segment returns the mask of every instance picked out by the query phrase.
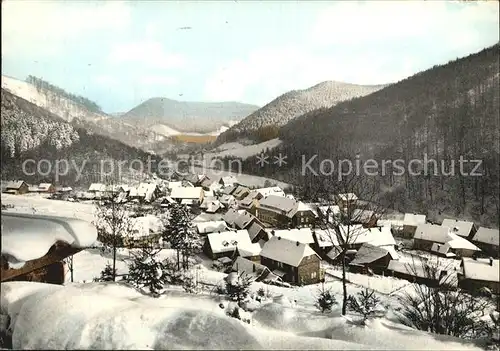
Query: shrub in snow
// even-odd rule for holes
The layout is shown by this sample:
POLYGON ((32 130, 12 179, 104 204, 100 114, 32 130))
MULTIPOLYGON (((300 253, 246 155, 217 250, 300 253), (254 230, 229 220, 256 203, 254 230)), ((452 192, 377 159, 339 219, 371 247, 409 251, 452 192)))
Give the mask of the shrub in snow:
POLYGON ((116 276, 116 269, 113 270, 113 267, 108 263, 103 270, 104 271, 101 271, 100 277, 98 277, 94 278, 94 282, 105 282, 114 281, 114 280, 116 276))
POLYGON ((375 291, 367 288, 366 288, 358 293, 357 296, 349 296, 348 301, 348 308, 363 317, 363 324, 365 324, 367 319, 375 314, 378 306, 381 300, 375 295, 375 291))
POLYGON ((330 312, 333 306, 337 303, 334 295, 333 294, 330 289, 325 289, 324 284, 321 289, 318 292, 318 294, 316 300, 315 305, 322 313, 329 312, 330 312))
POLYGON ((243 272, 239 274, 234 272, 229 274, 226 278, 226 292, 229 298, 233 301, 237 301, 240 306, 242 302, 246 300, 250 292, 250 287, 252 280, 250 276, 243 272))
POLYGON ((262 287, 258 289, 257 294, 260 297, 265 297, 266 295, 266 291, 265 293, 264 287, 263 289, 262 287))
POLYGON ((143 288, 148 289, 151 294, 156 295, 163 289, 164 285, 167 281, 167 279, 164 273, 164 263, 157 258, 157 254, 161 251, 159 249, 143 248, 139 252, 133 254, 134 257, 129 267, 128 281, 138 288, 143 288))
POLYGON ((197 291, 197 284, 194 278, 190 275, 185 274, 183 277, 182 288, 188 293, 196 293, 197 291))

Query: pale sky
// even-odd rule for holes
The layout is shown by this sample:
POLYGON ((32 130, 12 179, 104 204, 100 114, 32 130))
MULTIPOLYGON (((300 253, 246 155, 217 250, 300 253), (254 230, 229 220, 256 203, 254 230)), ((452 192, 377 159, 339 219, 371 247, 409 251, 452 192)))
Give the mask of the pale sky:
POLYGON ((306 88, 326 80, 333 80, 362 84, 381 84, 400 80, 420 71, 478 51, 499 41, 499 6, 497 1, 442 2, 438 1, 372 1, 362 2, 340 1, 141 1, 50 1, 8 0, 2 2, 2 73, 22 80, 30 74, 40 77, 69 91, 85 96, 101 105, 105 112, 124 112, 152 96, 191 101, 237 101, 263 105, 289 90, 306 88))

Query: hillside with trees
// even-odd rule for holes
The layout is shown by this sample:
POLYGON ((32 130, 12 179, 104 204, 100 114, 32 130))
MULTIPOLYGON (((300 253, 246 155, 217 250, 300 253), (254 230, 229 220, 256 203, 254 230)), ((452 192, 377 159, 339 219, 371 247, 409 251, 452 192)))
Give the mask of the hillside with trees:
POLYGON ((208 133, 216 131, 225 126, 229 126, 250 114, 259 108, 258 106, 236 102, 205 102, 181 101, 160 97, 156 97, 147 100, 120 116, 119 119, 128 123, 139 125, 145 128, 157 125, 163 125, 181 132, 187 132, 208 133))
POLYGON ((364 96, 374 92, 382 88, 382 85, 374 86, 364 86, 332 81, 325 81, 307 89, 301 90, 295 90, 285 93, 250 115, 220 135, 216 142, 216 146, 226 142, 237 141, 241 142, 241 139, 247 139, 251 142, 263 142, 277 137, 279 128, 295 118, 300 116, 306 113, 320 108, 333 106, 339 102, 351 99, 355 97, 364 96))
MULTIPOLYGON (((55 169, 55 161, 64 159, 68 161, 70 169, 67 175, 61 177, 59 183, 71 185, 77 184, 82 186, 98 179, 99 175, 98 171, 102 160, 125 160, 140 159, 146 164, 149 155, 141 150, 126 145, 118 141, 78 128, 59 117, 33 104, 2 89, 1 94, 1 145, 2 179, 21 179, 35 184, 42 181, 54 181, 55 169), (38 173, 45 173, 46 169, 42 167, 42 172, 36 172, 36 168, 32 163, 27 164, 28 173, 35 172, 32 176, 23 173, 22 165, 24 161, 29 159, 38 160, 48 160, 52 166, 52 172, 45 176, 38 173), (80 167, 84 164, 83 177, 79 182, 75 182, 77 173, 76 167, 80 167)), ((128 169, 128 162, 124 169, 128 169)), ((47 164, 41 165, 47 168, 47 164)))
POLYGON ((92 112, 99 113, 103 113, 101 107, 95 102, 83 96, 70 93, 61 88, 46 81, 40 78, 30 75, 29 74, 25 81, 35 86, 38 91, 47 90, 66 98, 76 103, 81 105, 87 109, 92 112))
POLYGON ((437 216, 444 214, 464 217, 489 225, 498 226, 500 213, 499 206, 499 129, 499 61, 498 44, 480 52, 419 73, 367 96, 340 103, 334 107, 315 110, 292 121, 280 130, 280 137, 284 142, 279 148, 268 153, 271 159, 280 152, 287 155, 287 166, 257 168, 255 158, 246 159, 245 170, 267 175, 307 187, 321 181, 319 176, 302 176, 302 157, 308 158, 318 155, 311 165, 317 172, 320 160, 331 159, 337 168, 338 160, 349 159, 354 165, 357 154, 361 162, 370 159, 376 160, 379 166, 377 179, 381 195, 388 206, 401 211, 416 211, 437 216), (382 160, 392 160, 403 159, 406 170, 403 175, 395 175, 396 168, 386 164, 386 175, 381 174, 382 160), (410 161, 415 159, 424 161, 424 155, 437 161, 429 163, 426 174, 422 165, 413 164, 412 171, 416 174, 411 176, 407 170, 410 161), (459 160, 461 156, 466 160, 482 160, 474 173, 482 176, 468 176, 476 166, 477 162, 464 163, 461 173, 459 160))

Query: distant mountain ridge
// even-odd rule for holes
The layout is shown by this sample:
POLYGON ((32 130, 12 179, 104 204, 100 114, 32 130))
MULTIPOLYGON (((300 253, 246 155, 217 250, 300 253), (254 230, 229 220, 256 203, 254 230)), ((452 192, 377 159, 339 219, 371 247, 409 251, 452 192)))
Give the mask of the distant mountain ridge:
POLYGON ((216 142, 216 146, 226 142, 236 141, 241 138, 247 138, 257 142, 261 142, 275 138, 277 135, 278 128, 286 124, 295 118, 313 110, 320 108, 333 106, 339 102, 370 94, 384 87, 384 85, 365 86, 334 81, 326 81, 306 89, 300 90, 292 90, 280 96, 248 116, 219 136, 216 142))
POLYGON ((258 106, 236 102, 195 102, 181 101, 160 97, 156 97, 147 100, 117 118, 128 123, 148 128, 155 125, 164 125, 180 132, 212 133, 224 126, 229 126, 247 116, 259 108, 258 106))

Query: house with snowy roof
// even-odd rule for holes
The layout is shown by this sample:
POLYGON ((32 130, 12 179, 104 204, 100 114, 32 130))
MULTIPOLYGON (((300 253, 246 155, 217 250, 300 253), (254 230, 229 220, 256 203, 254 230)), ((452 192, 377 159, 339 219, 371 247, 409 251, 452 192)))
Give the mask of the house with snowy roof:
POLYGON ((2 193, 3 192, 16 195, 25 194, 29 192, 29 185, 25 182, 21 180, 17 180, 19 181, 11 181, 7 182, 4 186, 4 189, 2 189, 2 193))
POLYGON ((37 192, 40 193, 55 193, 56 191, 56 190, 55 186, 51 183, 40 183, 38 186, 37 192))
POLYGON ((233 192, 230 194, 234 196, 236 200, 241 200, 247 196, 250 192, 250 190, 248 187, 240 185, 237 185, 233 192))
POLYGON ((170 196, 171 198, 180 203, 185 200, 189 201, 189 205, 200 205, 204 198, 204 190, 200 187, 176 187, 172 189, 170 196))
POLYGON ((310 225, 314 223, 317 215, 311 207, 293 199, 285 197, 273 195, 269 195, 259 200, 256 210, 256 216, 263 222, 267 223, 271 226, 278 228, 288 228, 300 225, 310 225))
POLYGON ((257 206, 258 206, 258 201, 262 198, 261 194, 254 190, 249 193, 242 199, 238 202, 238 207, 247 211, 255 215, 257 206))
POLYGON ((499 248, 500 234, 499 229, 494 229, 490 228, 480 227, 473 237, 472 242, 480 248, 486 253, 494 258, 498 258, 500 254, 499 252, 499 248))
POLYGON ((321 206, 317 206, 317 213, 321 222, 331 224, 338 223, 339 220, 341 215, 340 208, 338 205, 325 205, 321 206))
POLYGON ((358 196, 354 193, 342 193, 336 195, 336 199, 337 203, 341 209, 349 208, 355 206, 355 205, 358 200, 358 196))
POLYGON ((293 241, 277 236, 273 236, 270 240, 265 243, 260 254, 262 264, 270 269, 272 273, 280 277, 283 281, 297 285, 308 284, 314 284, 320 282, 323 277, 320 266, 321 257, 308 245, 297 241, 293 241))
POLYGON ((196 223, 197 231, 200 234, 207 234, 217 232, 221 232, 229 230, 225 221, 208 221, 206 222, 202 222, 196 223))
POLYGON ((263 225, 257 220, 251 223, 246 229, 247 229, 252 243, 257 243, 262 247, 269 239, 272 235, 268 233, 265 229, 263 225))
POLYGON ((246 242, 242 242, 237 245, 237 255, 250 260, 254 262, 260 263, 261 260, 260 255, 262 248, 259 243, 253 243, 249 244, 246 242))
POLYGON ((349 270, 356 273, 371 274, 382 274, 387 268, 391 260, 398 259, 398 256, 394 257, 392 253, 382 247, 376 246, 369 243, 364 243, 357 252, 353 260, 349 264, 349 270))
POLYGON ((220 178, 219 183, 220 184, 224 187, 232 186, 239 183, 235 176, 231 175, 229 176, 224 176, 220 178))
POLYGON ((268 229, 267 231, 270 235, 270 237, 274 236, 278 236, 292 241, 297 241, 309 245, 314 244, 315 242, 311 228, 295 228, 293 229, 286 229, 282 230, 274 229, 268 229))
POLYGON ((271 273, 269 269, 265 266, 259 263, 240 256, 236 258, 236 259, 232 267, 233 272, 235 272, 239 274, 243 273, 250 277, 254 281, 260 282, 268 277, 271 273))
POLYGON ((413 238, 414 235, 417 228, 420 224, 425 224, 426 222, 426 215, 421 214, 405 213, 403 221, 403 228, 402 235, 406 238, 413 238))
POLYGON ((449 234, 449 228, 438 225, 427 223, 423 224, 418 225, 413 238, 413 248, 417 250, 430 251, 434 244, 442 244, 446 243, 449 239, 448 232, 449 234))
POLYGON ((260 199, 261 198, 271 195, 286 197, 284 192, 280 187, 276 186, 272 187, 260 188, 253 190, 260 195, 260 199))
POLYGON ((56 284, 63 284, 65 280, 65 274, 66 268, 63 263, 64 259, 71 256, 92 245, 97 239, 97 230, 93 225, 80 219, 51 216, 13 213, 2 212, 1 260, 1 282, 12 281, 32 281, 56 284))
POLYGON ((214 260, 224 257, 235 258, 237 255, 237 245, 250 247, 252 245, 247 230, 238 230, 236 231, 227 231, 219 233, 211 233, 207 235, 203 249, 204 253, 210 258, 214 260))
POLYGON ((352 224, 360 224, 364 226, 366 228, 371 228, 376 226, 378 218, 374 211, 370 210, 358 209, 354 209, 350 218, 352 224))
POLYGON ((435 254, 445 257, 452 258, 472 257, 481 251, 480 248, 475 245, 463 237, 458 235, 453 232, 449 232, 447 235, 447 240, 444 244, 438 243, 433 244, 430 251, 435 254))
POLYGON ((332 228, 327 228, 323 229, 319 228, 312 229, 312 233, 314 240, 314 244, 311 245, 316 252, 322 257, 335 247, 339 247, 340 245, 336 231, 332 228))
POLYGON ((236 229, 248 229, 254 223, 258 223, 263 228, 263 224, 256 217, 249 213, 243 210, 229 209, 223 216, 223 220, 227 223, 229 227, 236 229))
POLYGON ((457 272, 453 270, 444 269, 437 267, 433 267, 431 263, 427 259, 421 258, 414 258, 416 259, 410 262, 399 260, 391 260, 387 268, 388 275, 401 279, 407 280, 413 283, 425 285, 429 287, 436 287, 444 284, 453 286, 457 286, 457 272))
POLYGON ((95 193, 102 193, 106 192, 107 188, 105 184, 101 183, 92 183, 89 187, 88 192, 95 193))
POLYGON ((459 236, 467 239, 471 239, 474 234, 476 233, 477 229, 474 223, 469 221, 465 221, 452 219, 444 219, 441 226, 450 228, 451 232, 459 236))
POLYGON ((465 290, 476 293, 481 291, 482 289, 486 288, 495 294, 500 294, 500 260, 491 258, 483 259, 463 258, 461 264, 461 271, 458 276, 458 283, 459 287, 465 290))

